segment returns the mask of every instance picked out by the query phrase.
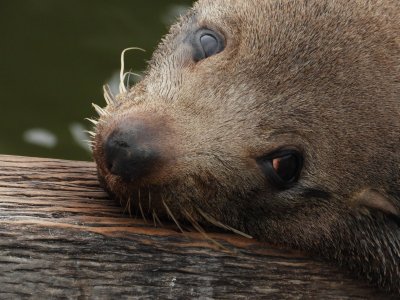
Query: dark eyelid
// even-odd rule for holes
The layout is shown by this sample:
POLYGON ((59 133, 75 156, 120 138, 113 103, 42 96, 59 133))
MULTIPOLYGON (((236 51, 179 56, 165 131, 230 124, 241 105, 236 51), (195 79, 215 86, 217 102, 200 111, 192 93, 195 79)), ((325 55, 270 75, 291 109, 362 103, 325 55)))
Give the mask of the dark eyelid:
POLYGON ((205 55, 206 58, 212 56, 214 51, 214 49, 220 48, 218 39, 214 36, 207 33, 208 34, 203 34, 200 38, 200 42, 202 45, 205 55))
POLYGON ((193 49, 193 60, 196 62, 207 58, 210 56, 212 56, 221 52, 225 49, 225 44, 226 44, 224 35, 223 35, 217 31, 211 29, 205 28, 201 28, 192 34, 191 42, 193 49), (201 38, 205 36, 209 35, 215 38, 218 44, 217 49, 214 54, 213 52, 211 55, 207 56, 207 53, 205 53, 203 47, 201 43, 201 38))

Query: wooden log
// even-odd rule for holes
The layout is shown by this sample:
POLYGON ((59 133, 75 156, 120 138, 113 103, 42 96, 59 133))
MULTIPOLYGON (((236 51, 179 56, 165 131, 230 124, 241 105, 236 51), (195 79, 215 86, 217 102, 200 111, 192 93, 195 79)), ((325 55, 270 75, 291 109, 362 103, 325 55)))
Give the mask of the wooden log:
POLYGON ((331 265, 294 251, 288 251, 229 234, 216 233, 209 235, 231 251, 224 251, 208 241, 200 234, 192 233, 182 234, 170 227, 157 228, 152 224, 147 224, 142 220, 123 215, 123 209, 108 197, 98 185, 94 163, 4 156, 0 156, 0 299, 23 299, 27 298, 44 299, 126 299, 130 298, 167 299, 287 299, 298 298, 347 299, 357 298, 366 299, 391 298, 387 294, 380 292, 331 265))

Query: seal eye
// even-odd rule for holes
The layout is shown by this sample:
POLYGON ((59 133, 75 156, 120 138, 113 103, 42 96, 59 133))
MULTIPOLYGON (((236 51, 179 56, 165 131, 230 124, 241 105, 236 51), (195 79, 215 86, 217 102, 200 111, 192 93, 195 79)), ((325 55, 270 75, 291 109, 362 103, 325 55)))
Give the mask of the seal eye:
POLYGON ((216 37, 210 34, 206 34, 200 37, 200 43, 203 49, 205 56, 205 57, 209 57, 217 53, 219 46, 218 41, 216 37))
POLYGON ((218 33, 211 30, 205 29, 199 29, 194 36, 192 43, 194 48, 193 59, 197 62, 219 53, 219 52, 223 51, 225 46, 223 37, 218 33))
POLYGON ((257 159, 257 162, 269 181, 275 186, 281 189, 285 189, 290 187, 298 180, 303 164, 303 159, 302 154, 295 150, 280 150, 282 151, 275 152, 269 155, 257 159))

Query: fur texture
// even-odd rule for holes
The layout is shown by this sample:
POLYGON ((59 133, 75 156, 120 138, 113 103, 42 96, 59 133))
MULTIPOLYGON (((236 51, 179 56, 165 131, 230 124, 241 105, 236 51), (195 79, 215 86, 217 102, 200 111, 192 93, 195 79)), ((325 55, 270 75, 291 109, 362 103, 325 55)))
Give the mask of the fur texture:
POLYGON ((105 108, 97 125, 93 149, 100 177, 109 191, 119 199, 161 217, 168 214, 179 220, 204 223, 214 220, 247 233, 259 239, 308 251, 334 261, 383 288, 400 294, 400 4, 399 0, 200 0, 189 13, 173 26, 158 48, 142 81, 105 108), (162 154, 160 162, 152 173, 134 182, 127 182, 109 172, 104 161, 104 142, 119 125, 140 119, 154 129, 153 140, 162 154), (304 154, 304 166, 298 184, 287 190, 275 190, 268 182, 256 162, 256 158, 281 147, 294 147, 304 154), (191 44, 187 41, 190 33, 202 27, 218 30, 226 39, 225 51, 197 63, 193 61, 191 44))

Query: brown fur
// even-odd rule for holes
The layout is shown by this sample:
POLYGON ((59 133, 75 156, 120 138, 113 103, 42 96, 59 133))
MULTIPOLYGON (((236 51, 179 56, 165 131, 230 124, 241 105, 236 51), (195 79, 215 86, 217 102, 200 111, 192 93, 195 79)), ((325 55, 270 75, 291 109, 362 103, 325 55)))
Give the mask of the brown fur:
POLYGON ((163 200, 177 219, 187 219, 188 215, 196 221, 206 222, 201 212, 259 239, 305 250, 335 261, 383 288, 400 293, 400 20, 400 0, 200 0, 188 14, 172 28, 155 53, 143 80, 126 93, 119 95, 117 103, 108 105, 97 128, 94 147, 94 157, 98 165, 99 173, 108 190, 124 201, 131 200, 145 209, 154 209, 158 215, 166 214, 163 200), (127 183, 108 172, 104 164, 103 143, 114 128, 130 118, 142 120, 157 127, 159 131, 153 138, 163 154, 159 164, 152 173, 139 181, 127 183), (304 167, 298 182, 292 189, 278 191, 269 186, 254 159, 282 146, 296 147, 304 153, 304 167), (185 39, 188 33, 202 26, 218 29, 226 37, 227 45, 223 52, 197 63, 192 60, 190 47, 185 39))

